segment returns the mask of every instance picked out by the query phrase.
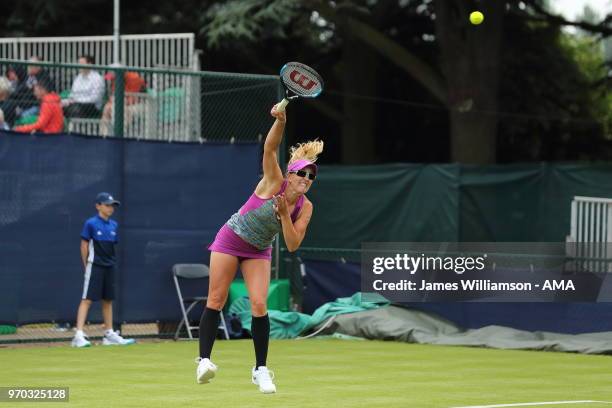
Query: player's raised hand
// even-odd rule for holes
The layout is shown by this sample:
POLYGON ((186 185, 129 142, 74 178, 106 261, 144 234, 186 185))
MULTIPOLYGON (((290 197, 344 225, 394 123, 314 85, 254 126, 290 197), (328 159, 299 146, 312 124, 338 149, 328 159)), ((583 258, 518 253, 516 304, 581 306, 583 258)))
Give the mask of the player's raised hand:
POLYGON ((280 219, 284 216, 289 216, 288 205, 286 199, 286 198, 282 192, 281 194, 273 196, 274 203, 273 207, 277 215, 277 218, 280 219))
POLYGON ((277 104, 275 104, 272 108, 270 114, 279 121, 283 123, 287 122, 286 121, 286 112, 284 111, 279 111, 277 108, 277 104))

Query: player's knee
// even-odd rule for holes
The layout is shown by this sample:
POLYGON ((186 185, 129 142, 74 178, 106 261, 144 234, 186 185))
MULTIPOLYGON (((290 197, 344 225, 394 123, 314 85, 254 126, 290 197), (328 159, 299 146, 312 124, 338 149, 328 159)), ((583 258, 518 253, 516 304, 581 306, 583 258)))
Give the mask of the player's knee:
POLYGON ((214 294, 209 294, 207 301, 207 307, 213 309, 217 310, 221 310, 223 307, 225 302, 226 296, 222 296, 221 294, 217 294, 213 293, 214 294))
POLYGON ((87 306, 90 306, 93 302, 92 300, 88 299, 82 299, 81 304, 83 304, 87 306))
POLYGON ((251 299, 251 306, 252 314, 255 316, 264 316, 267 312, 267 305, 265 299, 251 299))

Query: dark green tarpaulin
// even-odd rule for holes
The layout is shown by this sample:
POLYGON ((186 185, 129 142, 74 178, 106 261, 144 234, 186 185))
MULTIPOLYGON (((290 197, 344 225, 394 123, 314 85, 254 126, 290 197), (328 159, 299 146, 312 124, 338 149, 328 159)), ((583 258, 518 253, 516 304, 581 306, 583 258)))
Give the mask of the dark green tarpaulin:
MULTIPOLYGON (((334 302, 329 302, 321 306, 311 315, 295 312, 286 312, 275 310, 269 310, 268 313, 270 321, 270 337, 274 339, 284 339, 295 338, 301 333, 310 329, 324 322, 330 318, 338 315, 363 311, 370 310, 389 305, 389 301, 379 295, 373 293, 365 294, 357 292, 350 297, 336 299, 334 302)), ((243 297, 234 301, 230 307, 229 312, 238 316, 241 322, 242 327, 250 331, 252 316, 251 317, 250 303, 247 297, 243 297)))
POLYGON ((394 164, 374 166, 321 166, 317 180, 308 195, 314 205, 314 214, 303 246, 325 248, 360 248, 362 242, 415 242, 452 242, 456 241, 473 242, 491 241, 526 242, 563 242, 569 231, 570 204, 574 195, 612 198, 612 164, 542 164, 475 166, 453 164, 435 165, 409 164, 394 164))

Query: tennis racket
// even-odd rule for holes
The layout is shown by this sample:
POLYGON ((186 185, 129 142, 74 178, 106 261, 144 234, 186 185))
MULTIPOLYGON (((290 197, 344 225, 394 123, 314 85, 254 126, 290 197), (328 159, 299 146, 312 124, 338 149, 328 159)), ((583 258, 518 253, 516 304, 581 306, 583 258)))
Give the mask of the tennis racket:
POLYGON ((286 106, 290 101, 299 97, 314 98, 320 95, 323 90, 323 80, 319 74, 313 69, 299 62, 289 62, 282 67, 280 74, 280 78, 285 90, 285 98, 277 104, 277 111, 284 111, 286 106))

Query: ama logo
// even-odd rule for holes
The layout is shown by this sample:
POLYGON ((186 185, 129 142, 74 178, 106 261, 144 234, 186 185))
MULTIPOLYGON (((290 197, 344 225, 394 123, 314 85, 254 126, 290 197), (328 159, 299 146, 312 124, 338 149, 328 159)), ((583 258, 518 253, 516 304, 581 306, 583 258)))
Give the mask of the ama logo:
POLYGON ((291 81, 298 85, 302 88, 307 91, 311 89, 315 86, 316 82, 302 73, 296 70, 294 70, 290 73, 290 77, 291 81))
POLYGON ((572 280, 566 280, 568 281, 562 280, 559 281, 555 280, 546 280, 543 285, 542 290, 557 291, 555 290, 569 291, 567 290, 575 291, 575 287, 572 280))

